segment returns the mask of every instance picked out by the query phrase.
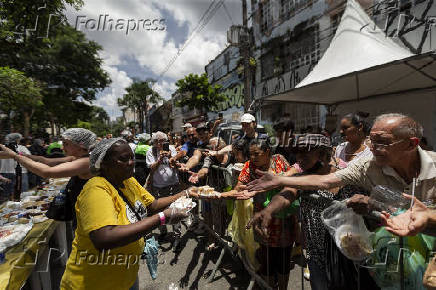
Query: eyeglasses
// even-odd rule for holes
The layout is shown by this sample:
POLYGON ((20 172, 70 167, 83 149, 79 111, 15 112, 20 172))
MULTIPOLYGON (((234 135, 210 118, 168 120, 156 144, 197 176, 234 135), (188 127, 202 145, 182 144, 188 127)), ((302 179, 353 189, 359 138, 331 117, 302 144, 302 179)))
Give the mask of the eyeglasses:
POLYGON ((194 134, 187 134, 188 137, 194 137, 196 135, 194 134))
POLYGON ((397 141, 389 144, 377 143, 372 140, 369 141, 371 141, 370 143, 370 147, 375 148, 386 149, 392 146, 400 143, 404 141, 404 139, 397 141))

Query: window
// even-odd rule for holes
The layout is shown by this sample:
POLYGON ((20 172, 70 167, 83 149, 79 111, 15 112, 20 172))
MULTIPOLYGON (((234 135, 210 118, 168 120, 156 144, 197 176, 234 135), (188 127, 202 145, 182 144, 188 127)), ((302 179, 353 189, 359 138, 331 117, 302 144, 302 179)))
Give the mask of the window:
POLYGON ((261 31, 264 32, 271 28, 273 20, 273 16, 271 6, 271 2, 270 0, 266 0, 264 3, 260 4, 262 6, 260 7, 261 13, 261 31))
POLYGON ((300 10, 305 7, 312 2, 314 2, 317 0, 281 0, 280 3, 281 4, 280 9, 280 15, 282 19, 287 19, 294 15, 299 10, 300 10))
POLYGON ((261 71, 262 79, 269 78, 273 76, 274 74, 274 55, 273 53, 269 53, 264 55, 261 57, 261 71))
POLYGON ((290 50, 289 55, 290 55, 289 60, 291 70, 292 69, 297 69, 300 67, 305 65, 316 64, 319 60, 321 56, 320 50, 319 39, 319 29, 317 25, 315 25, 305 30, 303 34, 304 36, 300 38, 291 39, 288 48, 290 50))

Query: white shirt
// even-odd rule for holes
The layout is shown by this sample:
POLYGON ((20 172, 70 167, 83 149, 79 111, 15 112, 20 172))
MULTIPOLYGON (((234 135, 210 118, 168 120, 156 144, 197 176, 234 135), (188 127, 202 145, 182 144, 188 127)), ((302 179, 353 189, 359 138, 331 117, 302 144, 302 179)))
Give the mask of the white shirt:
MULTIPOLYGON (((17 163, 15 160, 11 159, 3 159, 1 160, 0 161, 0 173, 10 173, 15 174, 15 168, 17 163)), ((17 150, 18 152, 26 155, 30 155, 31 154, 29 150, 25 146, 21 145, 18 145, 17 150)), ((22 168, 22 173, 28 173, 28 171, 25 167, 21 166, 22 168)))
POLYGON ((128 144, 130 147, 133 153, 135 153, 135 150, 137 145, 134 143, 128 143, 128 144))
MULTIPOLYGON (((153 181, 153 186, 156 187, 161 188, 173 185, 178 184, 179 180, 178 181, 177 169, 170 167, 168 158, 164 158, 163 161, 154 172, 152 177, 153 181)), ((159 151, 155 157, 154 152, 153 147, 147 151, 146 157, 146 161, 148 168, 157 161, 159 157, 159 151)), ((169 148, 171 153, 171 157, 178 155, 174 147, 175 146, 170 145, 169 148)))
POLYGON ((371 150, 370 150, 369 146, 365 145, 366 146, 364 150, 360 152, 357 153, 351 161, 346 161, 346 156, 345 149, 347 146, 349 142, 347 141, 340 144, 336 147, 335 156, 336 157, 342 159, 348 165, 364 157, 372 158, 373 155, 371 150))
MULTIPOLYGON (((335 172, 334 174, 345 184, 351 184, 360 186, 370 191, 375 185, 383 185, 395 190, 411 195, 413 187, 412 188, 412 183, 408 184, 398 175, 394 169, 388 166, 378 166, 375 161, 375 157, 364 157, 355 162, 354 161, 346 168, 335 172)), ((436 197, 436 153, 431 151, 424 151, 418 145, 418 152, 421 164, 420 172, 416 182, 416 187, 415 194, 418 199, 422 201, 431 200, 432 204, 436 197)))

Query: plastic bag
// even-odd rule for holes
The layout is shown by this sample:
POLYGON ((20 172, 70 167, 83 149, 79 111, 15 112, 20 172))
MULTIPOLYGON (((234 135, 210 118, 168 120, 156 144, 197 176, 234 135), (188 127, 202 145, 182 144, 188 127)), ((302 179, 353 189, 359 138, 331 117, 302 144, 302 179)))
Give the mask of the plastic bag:
POLYGON ((335 202, 321 213, 321 218, 335 242, 340 251, 348 258, 355 261, 361 261, 367 258, 373 251, 371 244, 371 234, 366 227, 362 216, 356 214, 352 209, 347 207, 345 201, 340 202, 335 202))
MULTIPOLYGON (((182 197, 178 199, 169 206, 172 210, 172 214, 170 215, 173 215, 177 213, 183 213, 187 214, 186 223, 187 226, 190 226, 192 224, 193 216, 191 212, 190 211, 194 208, 196 207, 196 202, 195 202, 190 198, 183 196, 182 197)), ((171 218, 168 223, 172 224, 171 218)))
POLYGON ((436 238, 423 234, 419 234, 415 236, 403 237, 403 244, 400 243, 400 237, 390 234, 383 226, 374 232, 373 247, 375 251, 362 267, 369 268, 371 275, 379 287, 386 289, 400 289, 401 276, 399 263, 400 259, 400 253, 403 253, 404 275, 404 289, 424 289, 422 281, 423 275, 427 266, 427 262, 430 258, 436 239, 436 238))
POLYGON ((370 196, 369 202, 372 208, 378 211, 385 211, 391 214, 393 214, 400 209, 405 209, 409 208, 410 204, 410 200, 406 199, 403 195, 402 192, 394 190, 384 186, 376 185, 372 190, 370 196))
POLYGON ((154 281, 157 277, 158 255, 158 249, 159 245, 157 241, 156 241, 154 237, 150 237, 152 238, 147 239, 144 251, 147 266, 149 270, 151 276, 154 281))

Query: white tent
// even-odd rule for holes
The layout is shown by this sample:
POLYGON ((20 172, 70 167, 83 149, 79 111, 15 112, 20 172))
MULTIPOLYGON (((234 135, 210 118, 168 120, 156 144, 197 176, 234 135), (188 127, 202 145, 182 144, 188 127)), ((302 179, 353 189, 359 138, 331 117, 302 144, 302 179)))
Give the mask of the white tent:
POLYGON ((398 45, 391 39, 385 36, 384 32, 379 29, 355 0, 349 0, 335 35, 328 48, 319 62, 307 76, 292 90, 278 94, 267 96, 261 99, 272 101, 284 101, 323 104, 337 104, 345 102, 379 96, 424 89, 436 88, 436 70, 435 55, 431 53, 416 55, 411 54, 408 50, 398 45))

